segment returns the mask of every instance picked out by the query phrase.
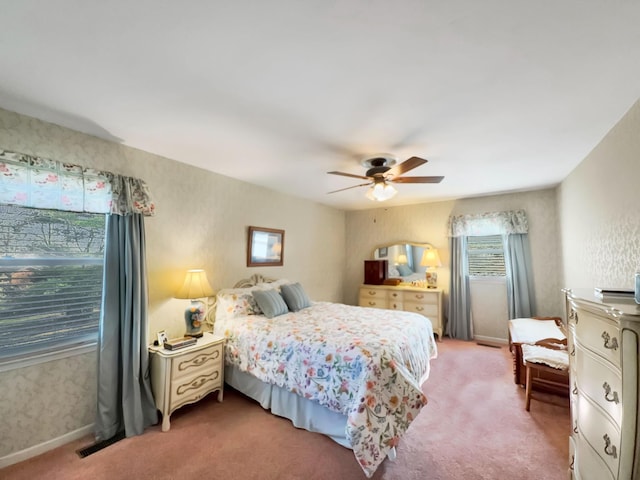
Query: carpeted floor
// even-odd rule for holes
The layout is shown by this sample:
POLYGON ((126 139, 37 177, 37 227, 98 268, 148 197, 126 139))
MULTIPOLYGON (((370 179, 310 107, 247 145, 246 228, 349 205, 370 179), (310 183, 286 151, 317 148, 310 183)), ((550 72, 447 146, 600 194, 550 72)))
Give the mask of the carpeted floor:
MULTIPOLYGON (((524 410, 524 391, 514 384, 508 347, 494 348, 444 338, 439 344, 439 357, 433 360, 431 378, 422 386, 430 401, 411 426, 398 448, 397 460, 384 462, 373 477, 377 480, 504 479, 533 480, 565 479, 567 475, 570 422, 567 401, 557 399, 566 406, 555 406, 533 400, 530 413, 524 410)), ((83 459, 74 452, 91 443, 92 438, 85 438, 21 463, 0 470, 0 478, 5 480, 58 479, 168 479, 311 480, 366 479, 352 453, 326 437, 294 428, 289 421, 269 414, 255 403, 229 388, 221 405, 212 394, 198 403, 179 410, 172 415, 170 432, 162 433, 159 425, 150 428, 141 436, 125 439, 83 459)))

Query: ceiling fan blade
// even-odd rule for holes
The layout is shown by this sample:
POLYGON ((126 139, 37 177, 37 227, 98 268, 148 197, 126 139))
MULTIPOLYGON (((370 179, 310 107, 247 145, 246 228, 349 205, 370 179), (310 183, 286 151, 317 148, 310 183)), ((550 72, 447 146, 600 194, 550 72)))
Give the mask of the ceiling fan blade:
POLYGON ((339 192, 351 189, 360 187, 365 186, 371 185, 374 182, 367 182, 369 183, 364 183, 362 184, 344 188, 342 189, 336 190, 329 192, 326 193, 329 194, 330 194, 339 192))
POLYGON ((331 171, 326 173, 331 174, 343 176, 354 178, 362 179, 364 180, 368 180, 368 177, 364 176, 347 173, 340 172, 336 171, 331 171))
POLYGON ((418 177, 400 177, 394 178, 390 180, 394 183, 439 183, 443 180, 444 176, 422 176, 418 177))
POLYGON ((401 163, 391 168, 387 173, 396 177, 397 177, 423 164, 427 163, 427 160, 422 158, 413 156, 401 163))

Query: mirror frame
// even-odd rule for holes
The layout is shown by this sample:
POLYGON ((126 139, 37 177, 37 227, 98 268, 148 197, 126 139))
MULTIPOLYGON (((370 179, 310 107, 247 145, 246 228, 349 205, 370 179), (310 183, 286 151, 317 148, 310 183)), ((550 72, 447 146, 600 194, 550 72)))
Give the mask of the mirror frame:
POLYGON ((376 254, 378 250, 386 248, 387 249, 394 246, 399 245, 409 245, 413 246, 422 247, 426 249, 428 248, 435 249, 433 245, 427 242, 416 242, 412 241, 400 240, 401 241, 388 242, 384 244, 379 245, 374 248, 370 259, 378 260, 377 259, 389 259, 386 257, 377 257, 376 254))

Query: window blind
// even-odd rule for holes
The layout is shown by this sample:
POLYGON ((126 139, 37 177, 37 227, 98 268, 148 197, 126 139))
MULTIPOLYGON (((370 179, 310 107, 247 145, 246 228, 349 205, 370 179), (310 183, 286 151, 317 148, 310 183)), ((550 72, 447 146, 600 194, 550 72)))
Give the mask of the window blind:
POLYGON ((94 341, 97 337, 102 292, 103 260, 105 233, 105 215, 31 209, 23 207, 0 205, 0 359, 53 350, 70 345, 94 341))
POLYGON ((471 236, 467 238, 467 252, 469 276, 506 276, 504 256, 504 249, 502 236, 498 235, 490 235, 488 236, 471 236))

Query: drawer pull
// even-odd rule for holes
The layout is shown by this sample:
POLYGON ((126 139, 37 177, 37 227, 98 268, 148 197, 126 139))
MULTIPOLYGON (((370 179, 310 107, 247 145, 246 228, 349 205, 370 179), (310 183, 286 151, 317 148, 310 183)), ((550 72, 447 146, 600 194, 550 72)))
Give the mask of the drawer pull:
POLYGON ((612 395, 611 392, 611 386, 606 382, 604 382, 603 387, 605 395, 604 396, 605 400, 617 404, 619 403, 619 397, 617 392, 615 390, 612 395))
POLYGON ((578 391, 577 386, 574 382, 574 387, 572 391, 573 394, 576 395, 577 395, 578 391))
POLYGON ((570 318, 573 318, 575 320, 575 324, 577 325, 579 320, 579 317, 577 311, 573 310, 572 310, 570 318))
POLYGON ((369 295, 373 296, 378 292, 374 291, 371 291, 370 289, 369 294, 369 295))
POLYGON ((393 309, 397 309, 398 308, 397 304, 393 304, 393 309))
POLYGON ((423 312, 424 308, 420 306, 416 306, 416 310, 421 312, 422 310, 423 312))
POLYGON ((370 302, 368 302, 370 306, 375 306, 376 304, 376 302, 368 301, 370 302))
POLYGON ((417 299, 423 299, 424 297, 424 295, 422 294, 416 294, 415 297, 417 299))
POLYGON ((572 455, 571 463, 570 464, 569 469, 572 471, 574 471, 575 455, 572 455))
POLYGON ((576 434, 578 434, 577 420, 574 425, 573 432, 576 434))
POLYGON ((606 433, 603 437, 605 444, 604 451, 607 455, 612 456, 615 460, 617 457, 617 450, 615 445, 611 445, 611 441, 609 436, 606 433))
POLYGON ((397 297, 398 295, 398 293, 394 292, 392 294, 393 297, 397 297))
POLYGON ((573 345, 572 350, 570 354, 571 356, 575 356, 575 345, 574 347, 573 345))
POLYGON ((616 337, 611 338, 608 332, 604 331, 601 336, 603 338, 604 342, 604 348, 614 350, 614 351, 618 349, 618 342, 616 337))

